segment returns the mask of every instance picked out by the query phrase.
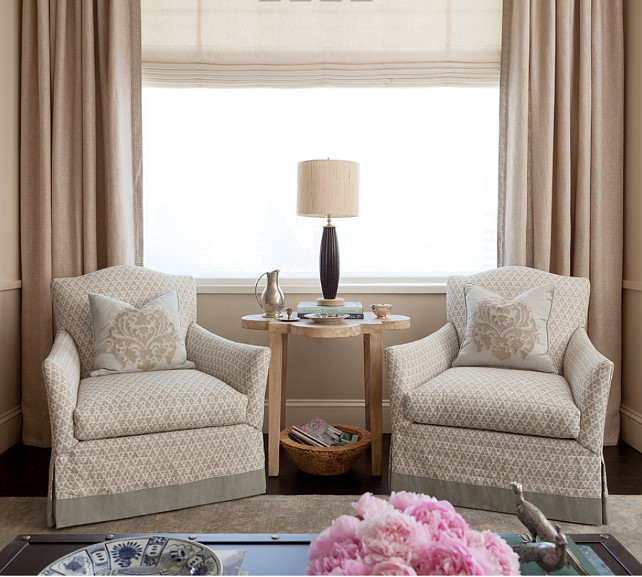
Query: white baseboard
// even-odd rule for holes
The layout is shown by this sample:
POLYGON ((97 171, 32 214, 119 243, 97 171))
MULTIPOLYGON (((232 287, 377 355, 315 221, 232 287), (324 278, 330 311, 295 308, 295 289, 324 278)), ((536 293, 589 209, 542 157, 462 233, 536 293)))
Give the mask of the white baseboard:
MULTIPOLYGON (((354 425, 361 427, 365 427, 365 401, 361 399, 288 399, 286 405, 286 426, 305 423, 317 416, 329 423, 354 425)), ((383 433, 391 433, 390 400, 383 400, 383 433)), ((263 432, 267 432, 267 401, 266 402, 263 432)))
POLYGON ((620 408, 621 420, 621 436, 622 440, 642 453, 642 414, 622 404, 620 408))
POLYGON ((20 440, 22 425, 22 414, 20 406, 17 406, 1 415, 0 416, 0 454, 15 444, 20 440))

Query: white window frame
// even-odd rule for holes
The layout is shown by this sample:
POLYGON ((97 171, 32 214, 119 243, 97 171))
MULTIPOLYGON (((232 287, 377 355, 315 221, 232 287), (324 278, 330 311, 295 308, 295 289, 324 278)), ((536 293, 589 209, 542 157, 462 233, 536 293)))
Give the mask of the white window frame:
MULTIPOLYGON (((341 295, 352 294, 418 294, 445 293, 447 277, 402 277, 384 276, 380 277, 368 276, 361 277, 341 277, 338 291, 341 295)), ((214 279, 196 277, 197 293, 202 294, 254 294, 256 281, 244 278, 214 279)), ((321 288, 319 279, 307 278, 284 278, 279 281, 280 289, 289 294, 320 294, 321 288)))

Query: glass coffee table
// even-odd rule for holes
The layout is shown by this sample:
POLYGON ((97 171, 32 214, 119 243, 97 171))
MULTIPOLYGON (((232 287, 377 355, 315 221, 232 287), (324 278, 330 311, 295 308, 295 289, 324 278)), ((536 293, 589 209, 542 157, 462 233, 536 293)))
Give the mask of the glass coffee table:
MULTIPOLYGON (((240 570, 250 575, 305 575, 310 541, 314 538, 314 534, 193 534, 158 534, 163 536, 195 541, 215 550, 233 549, 246 551, 240 570)), ((130 538, 150 534, 57 534, 19 535, 0 552, 0 575, 36 575, 52 562, 67 554, 87 546, 113 539, 130 538)), ((568 535, 584 551, 595 569, 591 574, 632 575, 642 575, 642 565, 611 535, 574 535, 568 535)), ((543 574, 538 567, 523 567, 523 574, 543 574)), ((553 574, 576 574, 572 569, 553 574)))

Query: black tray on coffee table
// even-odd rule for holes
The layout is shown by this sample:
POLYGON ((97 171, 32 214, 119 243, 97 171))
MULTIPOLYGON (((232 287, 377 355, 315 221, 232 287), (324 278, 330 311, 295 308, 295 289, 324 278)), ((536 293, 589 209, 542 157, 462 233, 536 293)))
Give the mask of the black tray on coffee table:
MULTIPOLYGON (((309 543, 316 536, 312 534, 281 534, 277 535, 263 534, 158 534, 163 536, 195 541, 213 549, 242 549, 246 552, 241 569, 251 575, 305 575, 309 543)), ((78 549, 110 539, 128 538, 150 534, 56 534, 19 535, 0 552, 0 575, 35 575, 55 560, 78 549)), ((574 534, 569 536, 579 545, 588 545, 603 562, 614 575, 642 575, 642 566, 617 539, 610 535, 588 534, 584 535, 574 534)))

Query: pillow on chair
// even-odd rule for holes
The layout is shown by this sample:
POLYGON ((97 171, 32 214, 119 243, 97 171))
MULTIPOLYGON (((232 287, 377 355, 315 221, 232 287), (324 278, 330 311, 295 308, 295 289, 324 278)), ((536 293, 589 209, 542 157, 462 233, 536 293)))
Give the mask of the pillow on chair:
POLYGON ((193 369, 196 365, 187 359, 185 343, 182 334, 177 291, 173 290, 148 302, 140 310, 129 304, 103 295, 90 293, 89 300, 92 317, 95 353, 94 370, 90 373, 91 377, 116 373, 174 369, 193 369))
POLYGON ((529 290, 510 300, 504 298, 479 286, 464 284, 467 318, 465 334, 458 356, 453 363, 453 367, 462 366, 480 366, 530 370, 551 373, 558 373, 555 363, 548 353, 548 323, 552 307, 554 288, 553 284, 542 285, 529 290))

